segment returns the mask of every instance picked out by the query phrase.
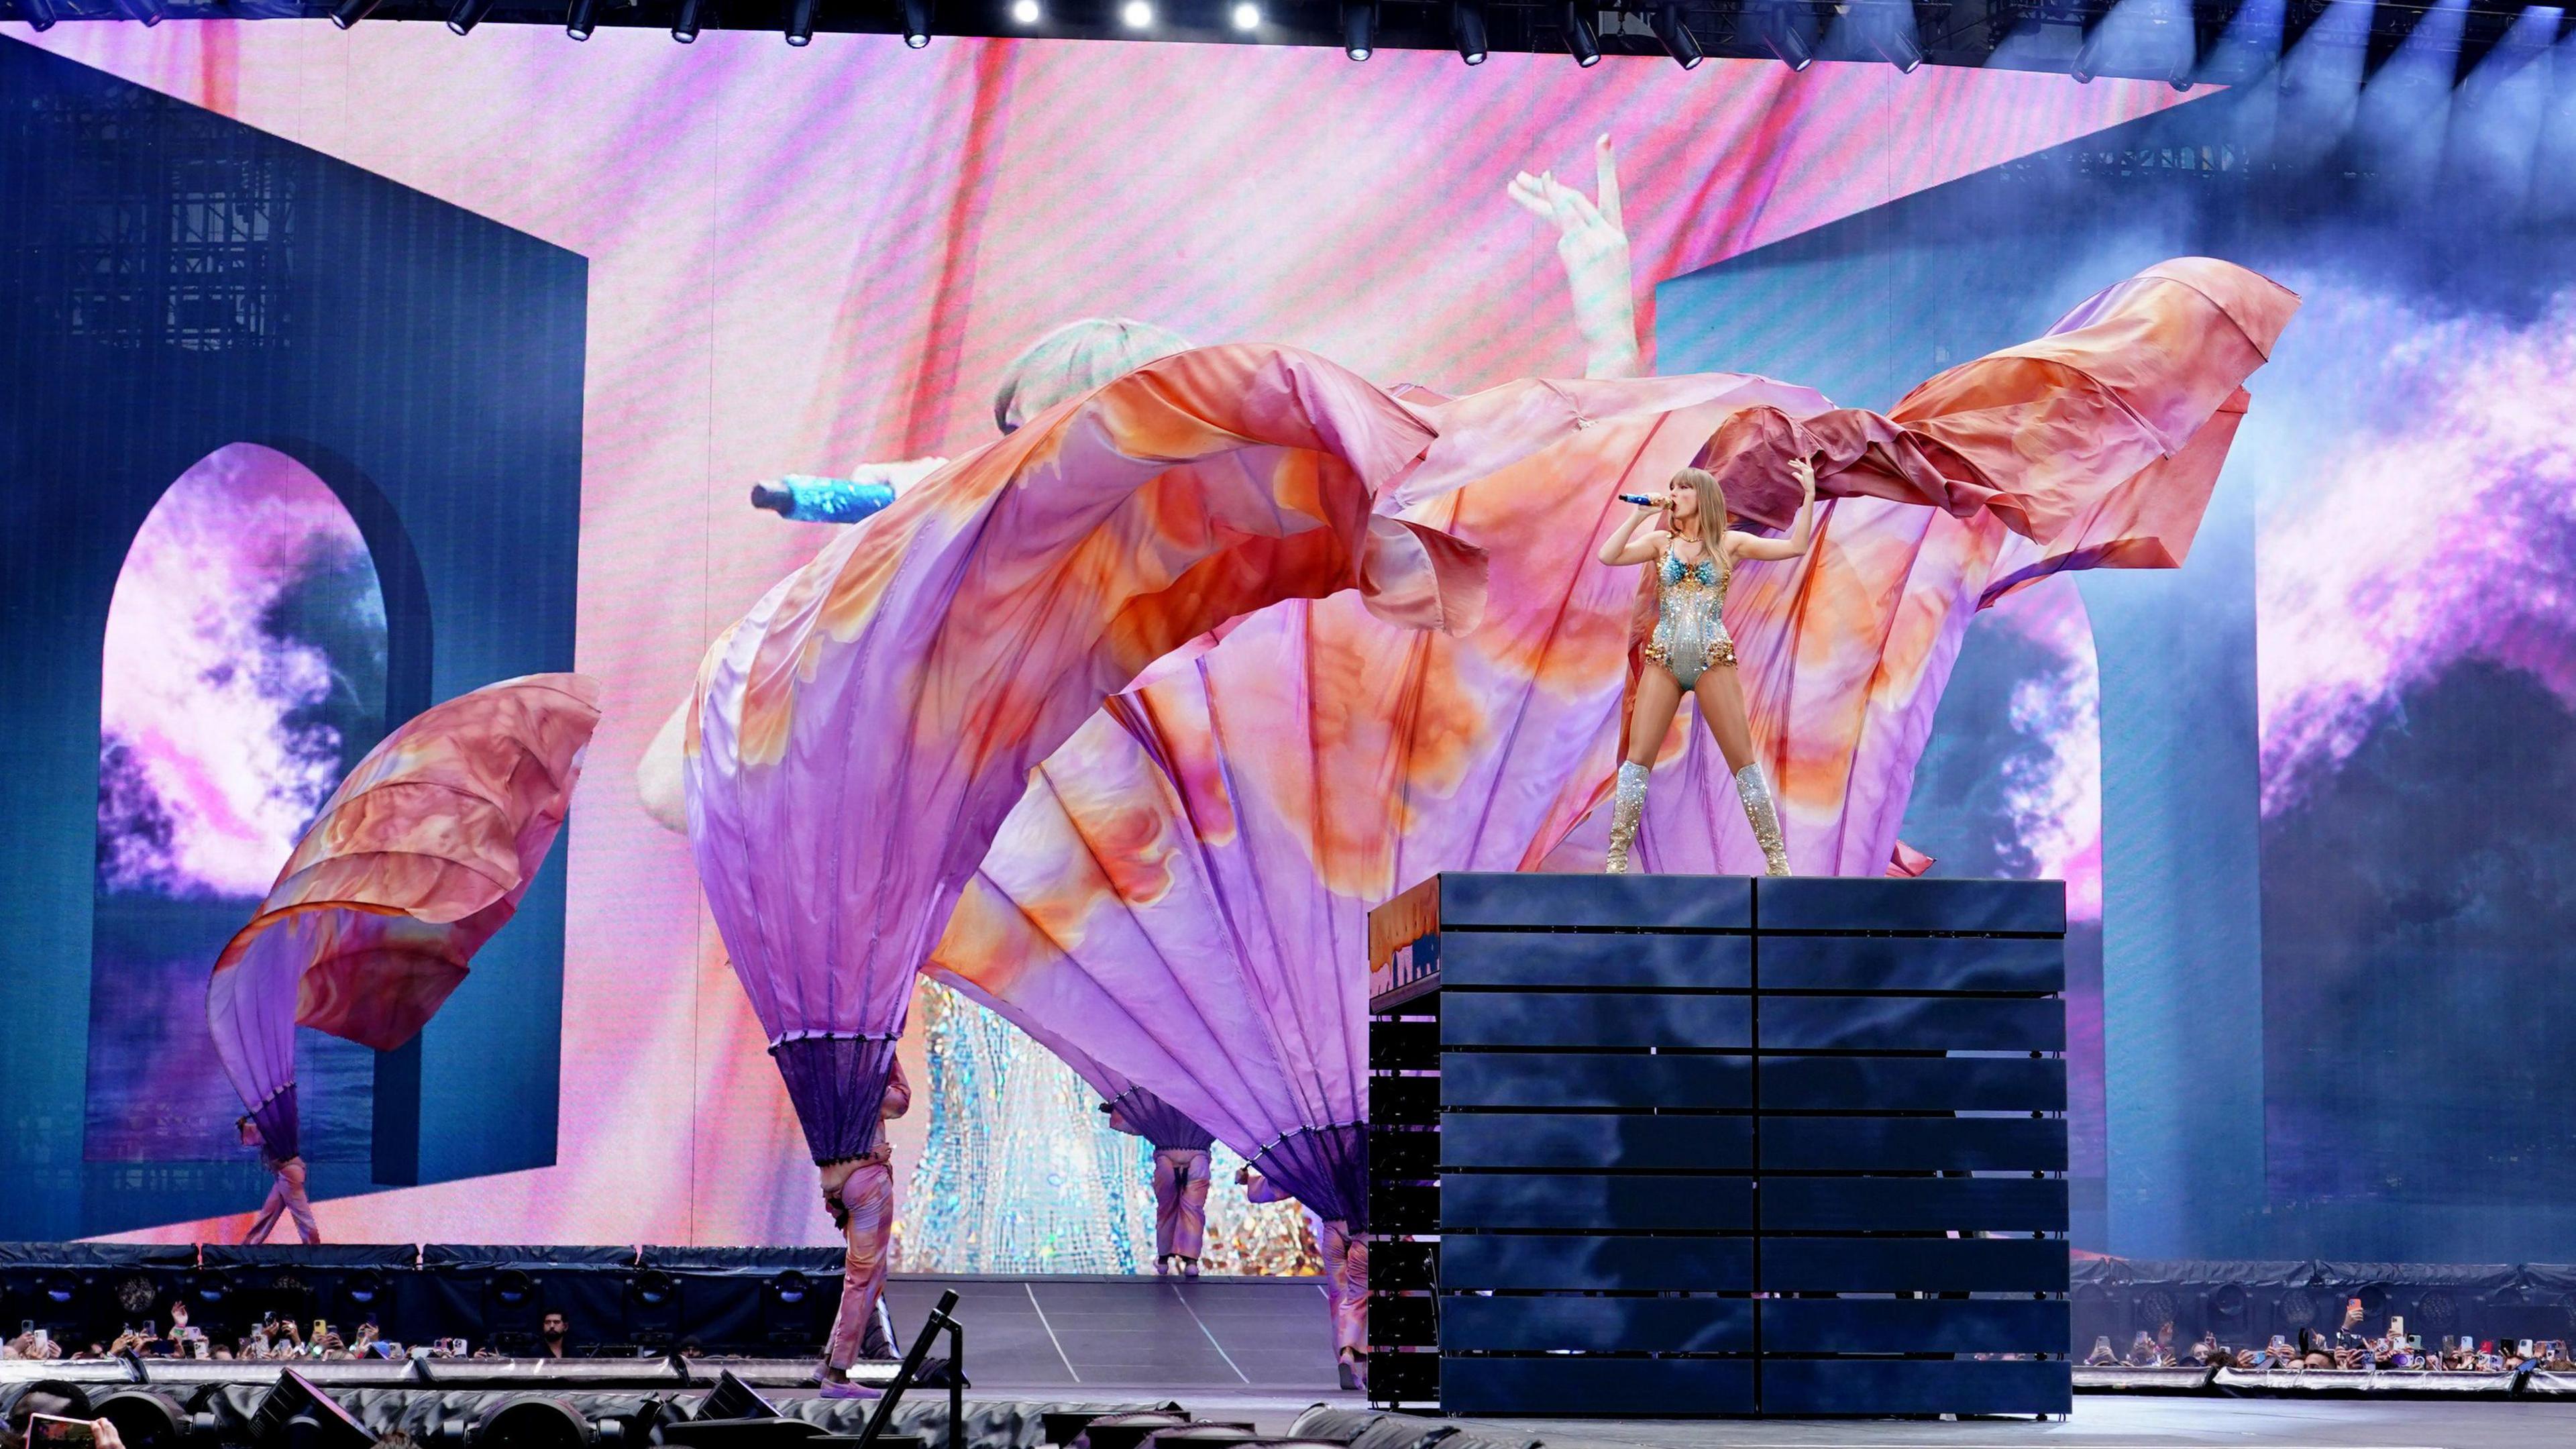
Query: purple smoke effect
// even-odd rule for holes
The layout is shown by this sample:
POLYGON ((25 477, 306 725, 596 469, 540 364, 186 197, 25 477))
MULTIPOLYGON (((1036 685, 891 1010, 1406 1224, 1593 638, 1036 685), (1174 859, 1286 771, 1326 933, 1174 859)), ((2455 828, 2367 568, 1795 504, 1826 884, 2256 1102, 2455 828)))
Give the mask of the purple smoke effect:
POLYGON ((2029 675, 2015 683, 2008 711, 2012 728, 2045 751, 2033 757, 2013 756, 2004 763, 2005 803, 2013 831, 2032 862, 2035 878, 2064 880, 2070 918, 2099 922, 2102 914, 2102 865, 2100 679, 2089 619, 2073 577, 2060 575, 2014 593, 1988 610, 1977 627, 2004 628, 2052 655, 2049 672, 2029 675))
POLYGON ((2331 375, 2295 371, 2275 384, 2338 393, 2345 401, 2314 414, 2310 399, 2289 400, 2283 412, 2313 419, 2297 439, 2266 439, 2258 460, 2267 489, 2261 532, 2258 623, 2264 815, 2280 815, 2399 708, 2403 694, 2468 658, 2521 668, 2576 707, 2576 595, 2567 566, 2576 553, 2576 420, 2561 403, 2576 390, 2576 291, 2562 292, 2528 325, 2486 315, 2432 316, 2404 299, 2347 285, 2308 286, 2307 354, 2337 360, 2331 375), (2351 398, 2370 401, 2338 429, 2314 421, 2352 407, 2351 398))
MULTIPOLYGON (((342 739, 330 725, 295 722, 296 713, 325 700, 341 682, 326 652, 272 631, 272 611, 298 582, 369 557, 355 523, 325 483, 283 453, 236 443, 211 454, 176 480, 144 519, 123 565, 107 616, 101 703, 100 881, 110 889, 151 889, 167 896, 258 897, 269 887, 304 827, 339 780, 342 739)), ((381 595, 369 589, 360 607, 374 610, 373 633, 383 634, 381 595)))

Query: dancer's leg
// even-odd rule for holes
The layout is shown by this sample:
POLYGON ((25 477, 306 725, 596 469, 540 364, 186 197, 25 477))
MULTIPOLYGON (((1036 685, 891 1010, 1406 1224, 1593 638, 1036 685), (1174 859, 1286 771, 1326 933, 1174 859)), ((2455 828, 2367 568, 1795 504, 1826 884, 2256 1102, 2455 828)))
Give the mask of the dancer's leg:
POLYGON ((1183 1260, 1184 1272, 1194 1276, 1204 1251, 1206 1203, 1211 1181, 1211 1156, 1206 1150, 1172 1152, 1179 1181, 1168 1233, 1158 1232, 1158 1239, 1167 1239, 1169 1252, 1183 1260))
POLYGON ((1753 760, 1753 743, 1736 667, 1719 663, 1702 671, 1693 691, 1703 719, 1731 774, 1753 760))
POLYGON ((1621 874, 1630 872, 1633 843, 1641 820, 1653 759, 1662 747, 1680 699, 1680 687, 1669 672, 1651 664, 1641 673, 1631 718, 1630 735, 1614 787, 1612 819, 1604 873, 1621 874))
POLYGON ((1670 673, 1661 667, 1650 663, 1640 673, 1630 724, 1629 738, 1623 760, 1651 768, 1667 737, 1680 701, 1681 689, 1670 673))
POLYGON ((1694 690, 1708 728, 1729 769, 1756 840, 1765 858, 1767 876, 1787 876, 1790 870, 1775 802, 1753 751, 1749 726, 1735 667, 1720 664, 1704 671, 1694 690))
POLYGON ((300 1240, 306 1244, 319 1244, 322 1240, 306 1188, 306 1171, 300 1160, 290 1164, 285 1172, 280 1175, 279 1184, 284 1193, 284 1204, 296 1226, 300 1240))
POLYGON ((875 1322, 875 1304, 882 1291, 886 1273, 885 1252, 892 1221, 892 1175, 889 1163, 861 1163, 838 1189, 845 1245, 844 1283, 827 1347, 827 1367, 842 1370, 861 1357, 884 1356, 883 1331, 875 1322))
POLYGON ((243 1244, 260 1244, 266 1242, 286 1210, 286 1192, 284 1180, 280 1177, 274 1180, 261 1208, 240 1240, 243 1244))

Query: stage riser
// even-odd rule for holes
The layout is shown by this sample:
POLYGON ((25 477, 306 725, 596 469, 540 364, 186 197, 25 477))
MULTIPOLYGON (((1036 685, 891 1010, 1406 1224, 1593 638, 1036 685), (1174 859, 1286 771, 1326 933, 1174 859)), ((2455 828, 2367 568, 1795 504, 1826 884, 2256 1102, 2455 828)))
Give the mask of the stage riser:
POLYGON ((1386 909, 1377 935, 1419 931, 1372 980, 1372 1398, 1473 1414, 1590 1415, 2053 1413, 2069 1407, 2063 892, 2046 883, 1449 874, 1386 909))

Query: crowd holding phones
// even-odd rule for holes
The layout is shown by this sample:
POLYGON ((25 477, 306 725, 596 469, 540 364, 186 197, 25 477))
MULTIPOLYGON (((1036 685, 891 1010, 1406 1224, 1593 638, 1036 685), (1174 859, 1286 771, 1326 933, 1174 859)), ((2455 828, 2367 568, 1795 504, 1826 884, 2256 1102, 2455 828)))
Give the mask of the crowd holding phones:
POLYGON ((289 1317, 267 1313, 236 1341, 219 1340, 189 1322, 184 1303, 173 1305, 168 1332, 163 1332, 158 1320, 125 1323, 114 1338, 82 1347, 63 1343, 31 1320, 22 1322, 18 1335, 0 1344, 0 1359, 45 1360, 91 1360, 127 1357, 211 1360, 339 1360, 415 1357, 443 1358, 468 1356, 466 1340, 446 1339, 408 1349, 384 1338, 372 1318, 345 1334, 324 1319, 312 1320, 308 1328, 289 1317))
POLYGON ((2364 1307, 2360 1298, 2348 1299, 2340 1328, 2331 1335, 2304 1328, 2295 1337, 2275 1333, 2262 1347, 2233 1347, 2222 1344, 2213 1330, 2185 1350, 2175 1347, 2173 1324, 2166 1322, 2157 1334, 2139 1330, 2125 1354, 2115 1349, 2108 1335, 2098 1336, 2083 1364, 2106 1367, 2194 1367, 2248 1370, 2297 1369, 2307 1370, 2514 1373, 2526 1368, 2552 1372, 2576 1372, 2576 1363, 2565 1340, 2481 1339, 2469 1335, 2439 1336, 2429 1345, 2423 1335, 2408 1332, 2402 1315, 2390 1317, 2384 1332, 2370 1335, 2363 1329, 2364 1307))

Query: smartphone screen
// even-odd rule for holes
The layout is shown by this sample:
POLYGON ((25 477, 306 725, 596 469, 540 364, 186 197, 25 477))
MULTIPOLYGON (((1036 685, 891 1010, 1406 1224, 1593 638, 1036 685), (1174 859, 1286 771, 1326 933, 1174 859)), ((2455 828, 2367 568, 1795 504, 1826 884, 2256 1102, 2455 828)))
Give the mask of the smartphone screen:
POLYGON ((43 1414, 33 1414, 30 1419, 28 1434, 29 1444, 36 1446, 46 1446, 50 1449, 94 1449, 95 1433, 91 1422, 43 1414))

